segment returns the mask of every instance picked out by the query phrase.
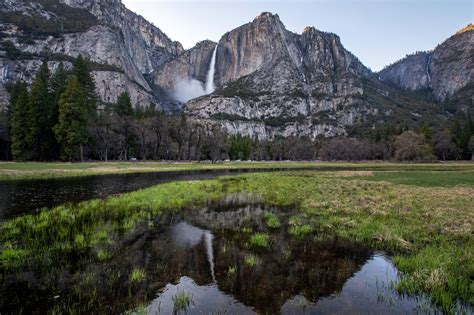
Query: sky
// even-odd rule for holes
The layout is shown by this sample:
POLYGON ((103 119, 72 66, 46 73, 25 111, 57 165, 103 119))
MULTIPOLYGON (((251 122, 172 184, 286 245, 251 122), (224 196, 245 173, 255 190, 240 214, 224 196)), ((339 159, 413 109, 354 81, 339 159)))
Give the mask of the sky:
POLYGON ((413 52, 432 49, 466 25, 474 22, 474 0, 468 0, 292 0, 126 0, 122 0, 126 7, 141 15, 158 27, 172 39, 181 42, 186 49, 192 47, 201 40, 209 39, 217 42, 224 33, 251 21, 260 13, 266 11, 278 14, 288 30, 301 34, 305 26, 313 26, 319 30, 335 33, 340 36, 343 45, 360 59, 363 63, 374 71, 379 71, 385 66, 394 62, 413 52))

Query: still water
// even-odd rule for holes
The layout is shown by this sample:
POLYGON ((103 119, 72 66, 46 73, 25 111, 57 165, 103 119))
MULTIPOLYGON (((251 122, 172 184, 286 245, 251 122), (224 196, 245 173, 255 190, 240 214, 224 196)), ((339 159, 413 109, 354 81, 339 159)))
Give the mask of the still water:
POLYGON ((278 169, 233 169, 229 170, 204 170, 182 171, 172 171, 148 173, 120 174, 62 178, 55 179, 33 180, 0 181, 0 221, 23 214, 38 211, 42 208, 50 208, 54 206, 66 203, 107 197, 111 195, 128 192, 144 188, 163 183, 181 180, 195 180, 208 179, 224 175, 229 175, 260 171, 277 171, 278 169))
POLYGON ((362 313, 381 314, 438 313, 439 309, 423 296, 401 296, 393 288, 399 280, 399 274, 388 256, 380 252, 374 252, 362 245, 338 238, 326 239, 313 234, 298 236, 288 234, 291 218, 299 214, 297 205, 282 207, 268 206, 259 195, 238 193, 228 195, 220 201, 210 203, 204 207, 187 209, 179 212, 167 212, 150 222, 145 222, 127 235, 116 235, 111 243, 79 253, 69 253, 52 258, 44 263, 5 278, 0 293, 0 313, 42 313, 57 309, 75 310, 81 313, 103 313, 193 314, 358 314, 362 313), (257 233, 267 233, 269 240, 268 246, 259 247, 252 244, 251 237, 257 233), (266 217, 270 211, 279 219, 280 227, 269 228, 266 217), (111 254, 109 258, 97 259, 100 250, 111 254), (143 276, 132 281, 133 270, 142 272, 143 276))

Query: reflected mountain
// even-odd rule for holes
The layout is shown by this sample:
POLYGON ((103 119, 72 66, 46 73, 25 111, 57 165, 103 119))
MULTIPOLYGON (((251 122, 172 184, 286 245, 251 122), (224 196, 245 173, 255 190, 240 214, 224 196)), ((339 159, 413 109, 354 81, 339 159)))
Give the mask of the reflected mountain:
POLYGON ((4 278, 0 291, 0 313, 44 313, 65 305, 76 305, 82 312, 119 313, 132 309, 137 305, 148 305, 146 309, 150 314, 167 314, 173 311, 180 292, 189 296, 190 300, 186 307, 187 314, 198 314, 214 312, 247 314, 252 313, 268 314, 325 313, 350 313, 352 309, 364 313, 375 311, 379 313, 396 312, 413 312, 421 303, 428 310, 437 310, 424 298, 399 297, 390 283, 398 281, 397 271, 389 259, 381 254, 375 254, 365 247, 342 239, 323 241, 314 240, 314 236, 300 238, 287 234, 289 217, 297 213, 297 206, 277 207, 266 205, 258 194, 230 194, 218 202, 209 203, 206 207, 177 212, 167 212, 150 222, 144 222, 131 233, 111 236, 113 242, 83 252, 58 255, 19 273, 4 278), (270 243, 267 248, 257 248, 251 245, 250 238, 256 232, 269 234, 270 243), (268 228, 264 218, 269 211, 277 216, 281 224, 279 228, 268 228), (132 280, 132 270, 141 270, 144 276, 138 280, 132 280), (101 251, 111 253, 110 258, 99 259, 101 251))

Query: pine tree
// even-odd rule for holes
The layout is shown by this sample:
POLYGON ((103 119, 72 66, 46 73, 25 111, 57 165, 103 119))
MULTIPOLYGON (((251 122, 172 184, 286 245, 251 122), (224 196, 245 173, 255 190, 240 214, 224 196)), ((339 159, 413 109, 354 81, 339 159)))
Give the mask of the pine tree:
POLYGON ((67 86, 68 74, 67 70, 65 69, 64 65, 61 61, 51 79, 51 88, 53 97, 56 104, 58 103, 62 93, 64 92, 67 86))
POLYGON ((26 140, 29 136, 28 114, 29 108, 29 94, 25 83, 19 82, 15 84, 15 85, 11 100, 10 125, 11 148, 14 161, 15 160, 27 160, 31 158, 31 150, 26 140))
POLYGON ((122 92, 119 96, 117 100, 117 102, 114 107, 114 110, 117 114, 118 115, 122 117, 127 116, 129 117, 133 115, 133 108, 131 102, 130 96, 129 96, 128 92, 122 92))
POLYGON ((29 99, 28 120, 28 124, 30 131, 26 140, 31 148, 32 158, 36 160, 45 160, 50 157, 51 141, 55 137, 52 133, 51 116, 52 100, 49 91, 49 77, 50 75, 46 61, 44 62, 40 68, 33 82, 29 99))
MULTIPOLYGON (((51 88, 52 100, 50 116, 50 125, 52 129, 58 123, 59 115, 59 101, 61 96, 64 92, 67 86, 68 78, 68 73, 64 66, 62 61, 51 78, 51 88)), ((51 157, 55 159, 59 158, 60 144, 59 146, 53 131, 51 142, 51 157)))
POLYGON ((471 135, 474 135, 474 121, 473 121, 471 116, 469 112, 467 115, 467 121, 468 127, 470 131, 471 135))
POLYGON ((122 92, 119 96, 116 103, 113 108, 114 111, 117 116, 117 133, 123 137, 121 152, 121 156, 124 160, 128 159, 129 150, 131 145, 133 141, 132 136, 132 129, 133 109, 130 98, 129 94, 126 92, 122 92))
POLYGON ((87 142, 88 138, 87 133, 87 121, 88 117, 87 98, 76 76, 72 75, 68 82, 66 89, 61 96, 59 103, 59 119, 57 124, 54 128, 57 140, 61 144, 62 158, 71 161, 76 155, 79 150, 79 160, 83 162, 83 147, 87 142))
POLYGON ((424 137, 426 142, 429 144, 431 144, 432 140, 432 130, 429 126, 427 122, 425 122, 422 127, 421 129, 421 133, 424 137))
POLYGON ((472 155, 469 149, 469 143, 471 135, 471 132, 468 120, 466 120, 464 124, 460 135, 459 142, 459 146, 461 150, 462 159, 471 159, 471 155, 472 155))
POLYGON ((95 83, 90 73, 90 62, 79 55, 76 59, 73 64, 72 75, 76 76, 82 89, 83 89, 86 99, 86 105, 89 116, 95 116, 97 111, 97 96, 95 90, 95 83))

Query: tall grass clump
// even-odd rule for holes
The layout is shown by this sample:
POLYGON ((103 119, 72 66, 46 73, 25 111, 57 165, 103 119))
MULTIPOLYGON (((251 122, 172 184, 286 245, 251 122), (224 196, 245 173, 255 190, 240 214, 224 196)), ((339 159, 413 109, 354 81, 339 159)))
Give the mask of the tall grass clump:
POLYGON ((277 216, 271 212, 267 211, 266 211, 264 215, 265 222, 268 227, 274 229, 280 228, 281 224, 277 216))
POLYGON ((187 310, 193 302, 192 299, 192 295, 183 291, 182 292, 178 292, 172 297, 173 305, 173 313, 177 314, 178 312, 187 310))
POLYGON ((132 283, 138 283, 146 279, 146 274, 144 270, 142 268, 138 267, 134 267, 132 270, 132 271, 129 276, 129 281, 132 283))
POLYGON ((301 238, 313 232, 314 228, 308 223, 306 223, 305 218, 300 215, 295 215, 297 216, 292 216, 289 220, 289 224, 288 233, 293 236, 300 238, 301 238))
POLYGON ((268 234, 266 233, 257 233, 253 235, 252 235, 250 239, 250 244, 253 246, 257 247, 266 248, 269 246, 270 242, 270 238, 268 234))
POLYGON ((256 256, 252 255, 246 255, 244 259, 244 264, 250 267, 254 267, 258 262, 258 258, 256 256))

